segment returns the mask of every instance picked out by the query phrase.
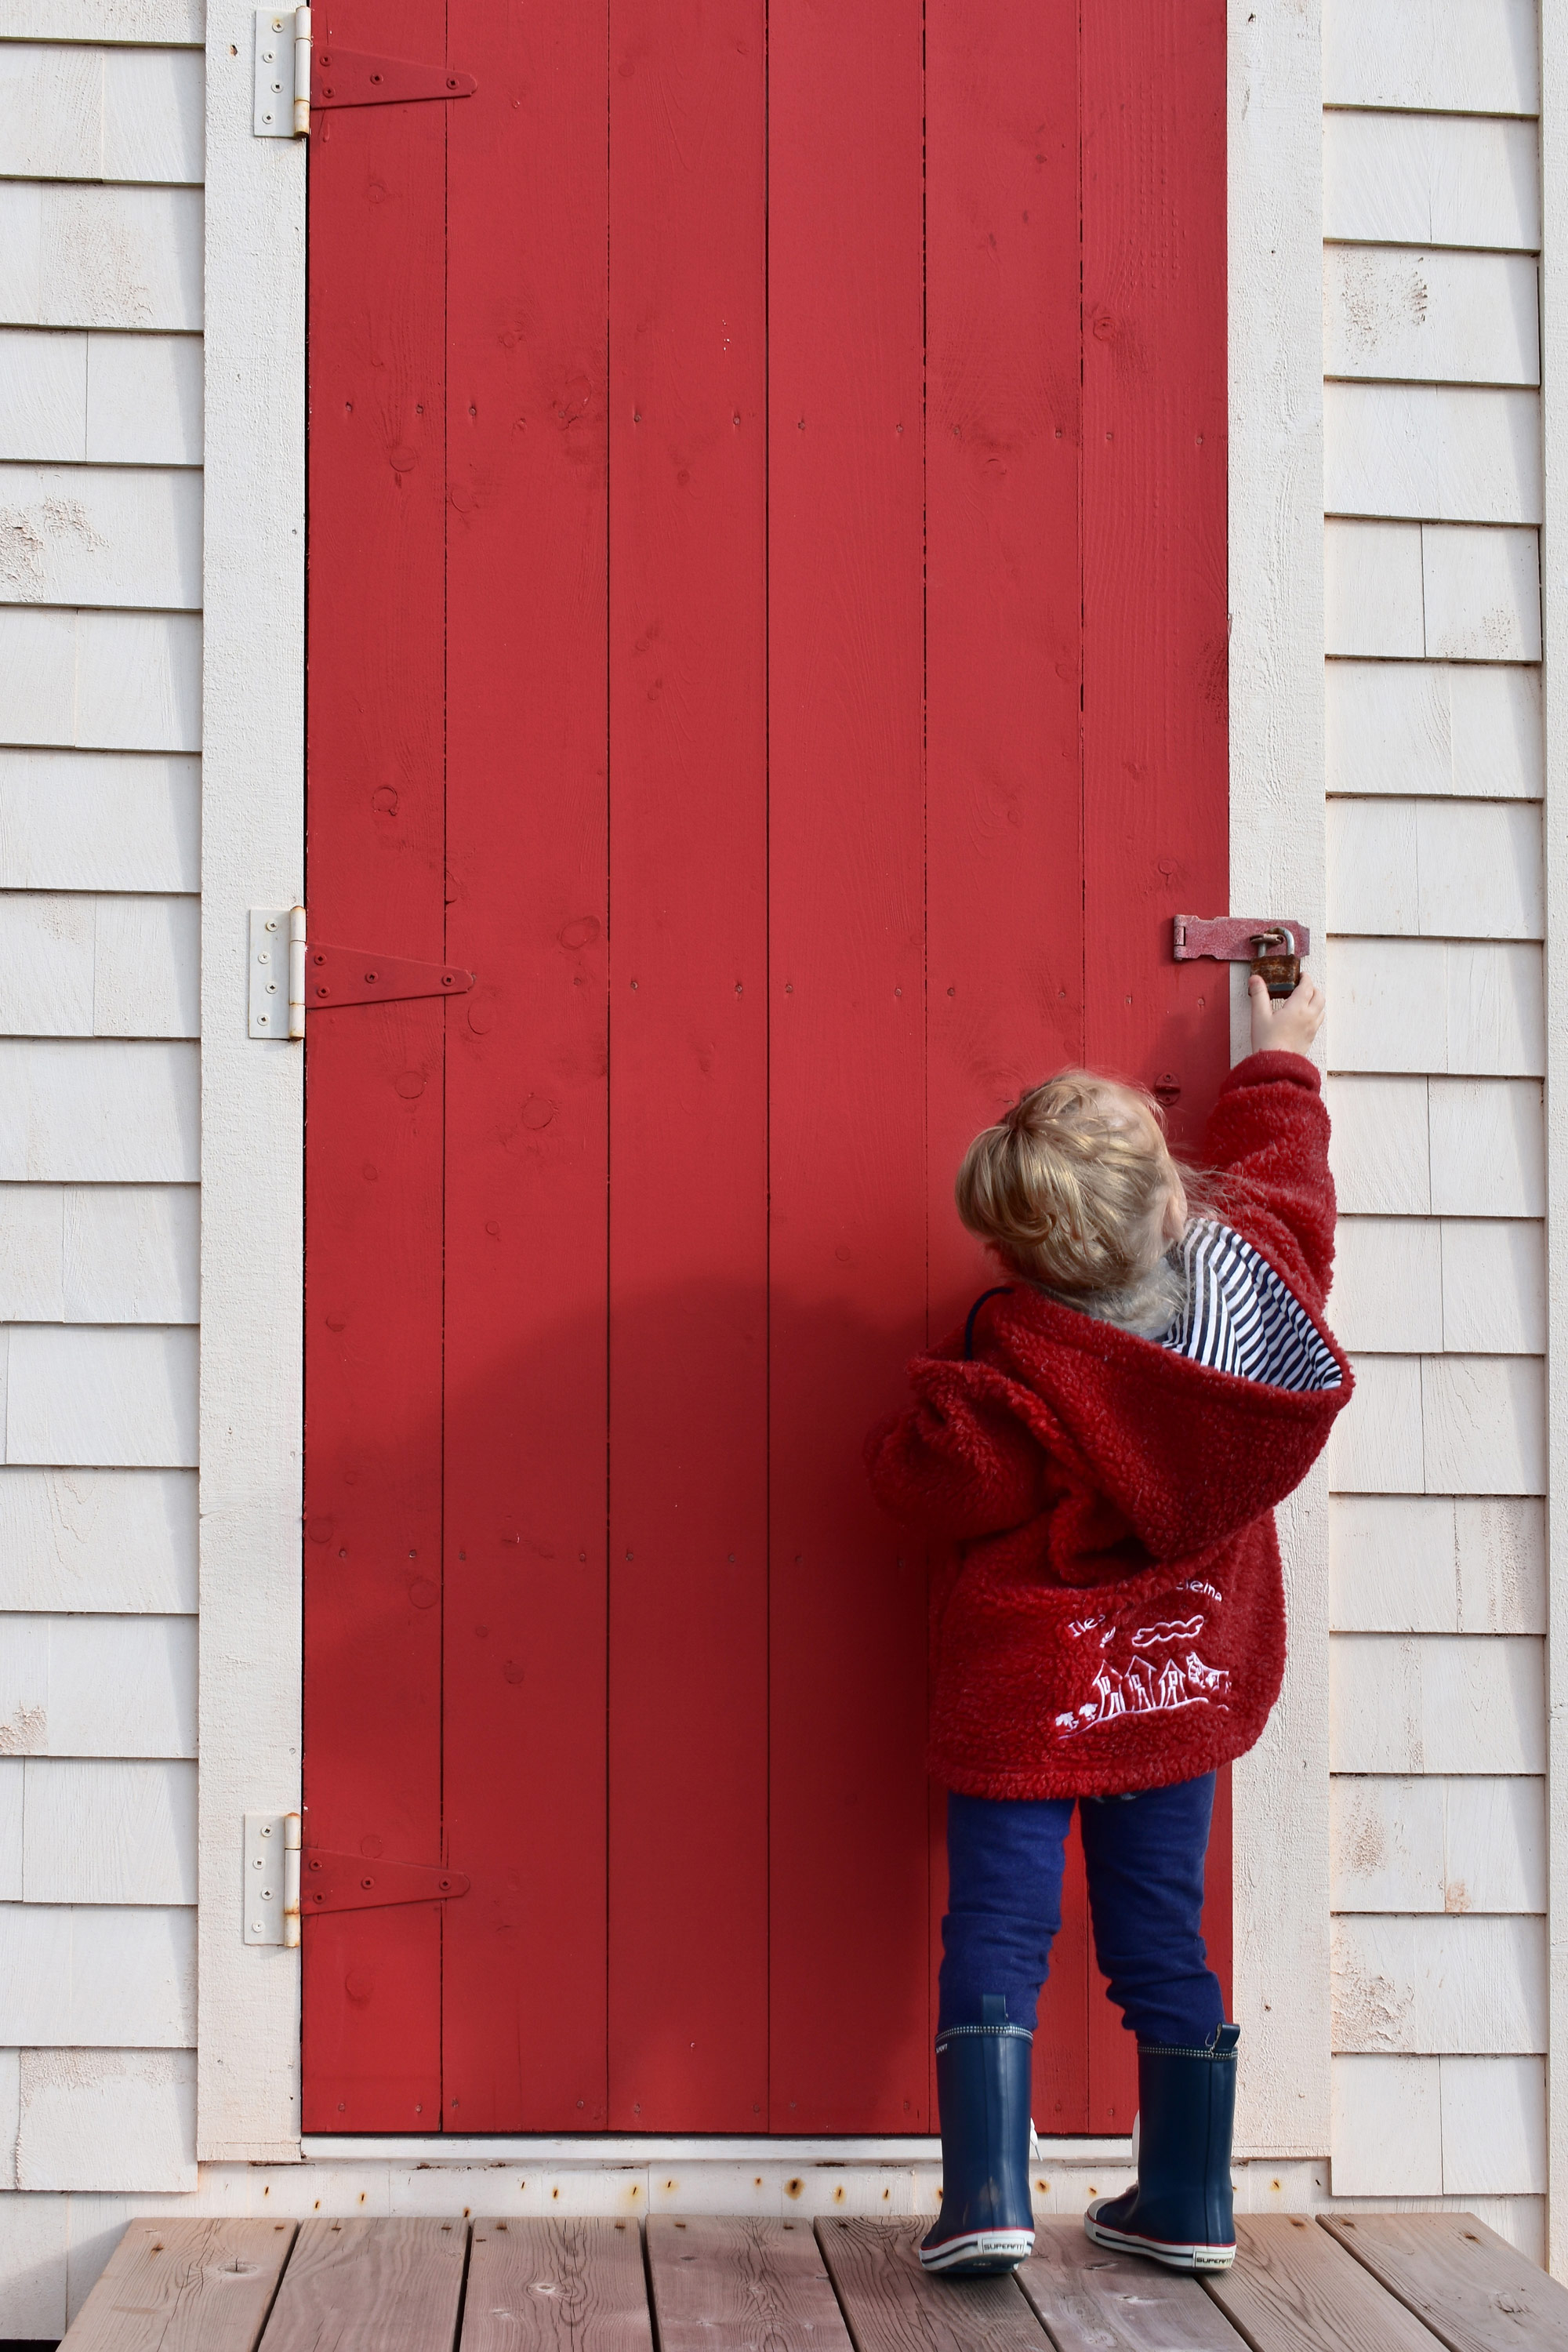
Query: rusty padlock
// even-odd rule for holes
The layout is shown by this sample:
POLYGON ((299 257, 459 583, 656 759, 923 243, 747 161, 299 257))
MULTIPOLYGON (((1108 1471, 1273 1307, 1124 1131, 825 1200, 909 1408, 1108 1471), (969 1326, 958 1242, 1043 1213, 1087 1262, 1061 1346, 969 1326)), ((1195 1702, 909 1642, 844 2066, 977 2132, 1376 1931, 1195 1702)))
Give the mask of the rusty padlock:
POLYGON ((1263 979, 1271 998, 1287 998, 1300 982, 1302 961, 1311 949, 1309 927, 1293 918, 1226 917, 1209 918, 1178 915, 1173 919, 1173 959, 1179 962, 1203 958, 1229 962, 1248 961, 1250 971, 1263 979))
POLYGON ((1252 943, 1258 950, 1250 964, 1250 974, 1264 979, 1270 999, 1289 998, 1301 980, 1300 959, 1291 929, 1283 925, 1252 934, 1252 943))

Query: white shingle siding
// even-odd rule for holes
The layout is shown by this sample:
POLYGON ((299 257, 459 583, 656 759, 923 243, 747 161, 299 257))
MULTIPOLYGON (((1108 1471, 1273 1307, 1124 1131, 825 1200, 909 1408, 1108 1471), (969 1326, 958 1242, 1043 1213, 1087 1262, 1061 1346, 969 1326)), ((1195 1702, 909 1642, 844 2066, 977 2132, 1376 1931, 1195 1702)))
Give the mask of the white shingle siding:
MULTIPOLYGON (((10 2239, 47 2242, 57 2191, 195 2189, 197 1293, 202 362, 204 61, 199 17, 178 0, 5 0, 0 13, 0 2116, 10 2239)), ((1 2332, 27 2331, 28 2269, 12 2258, 1 2332)))
POLYGON ((1545 1471, 1542 884, 1539 527, 1542 514, 1537 265, 1540 228, 1535 12, 1529 0, 1327 0, 1324 12, 1325 474, 1330 1064, 1342 1220, 1332 1315, 1355 1361, 1360 1392, 1331 1448, 1331 1703, 1334 2065, 1331 2187, 1335 2196, 1540 2199, 1546 2187, 1545 1471))

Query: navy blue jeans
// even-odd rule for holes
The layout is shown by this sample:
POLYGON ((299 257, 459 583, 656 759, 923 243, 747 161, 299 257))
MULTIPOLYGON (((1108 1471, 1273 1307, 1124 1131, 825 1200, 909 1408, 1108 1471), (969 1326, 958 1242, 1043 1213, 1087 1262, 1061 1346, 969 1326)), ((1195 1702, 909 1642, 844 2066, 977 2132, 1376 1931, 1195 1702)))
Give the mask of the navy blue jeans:
POLYGON ((982 1997, 1005 1994, 1008 2021, 1033 2028, 1053 1939, 1059 1928, 1065 1842, 1076 1802, 1079 1806, 1096 1956, 1125 2026, 1142 2041, 1171 2046, 1205 2043, 1225 2018, 1219 1981, 1207 1966, 1201 1929, 1205 1862, 1215 1789, 1212 1774, 1125 1798, 994 1801, 949 1793, 947 1822, 950 1885, 940 1981, 940 2026, 983 2022, 982 1997))

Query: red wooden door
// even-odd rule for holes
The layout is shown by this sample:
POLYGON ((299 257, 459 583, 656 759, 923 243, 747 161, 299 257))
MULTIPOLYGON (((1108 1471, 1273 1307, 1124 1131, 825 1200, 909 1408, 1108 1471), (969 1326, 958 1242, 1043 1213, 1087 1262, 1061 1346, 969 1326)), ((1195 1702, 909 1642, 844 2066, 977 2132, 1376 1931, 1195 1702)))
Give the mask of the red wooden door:
MULTIPOLYGON (((468 967, 473 992, 313 1015, 308 1043, 306 1842, 468 1874, 461 1898, 316 1916, 305 1941, 305 2126, 311 2131, 927 2131, 941 1819, 923 1780, 927 1560, 871 1507, 858 1465, 863 1429, 901 1392, 903 1361, 987 1280, 950 1205, 962 1146, 1023 1084, 1071 1059, 1166 1082, 1189 1139, 1226 1066, 1228 1012, 1213 969, 1170 961, 1170 916, 1226 904, 1225 65, 1221 0, 1096 0, 1079 11, 944 0, 328 0, 317 40, 472 71, 473 99, 322 114, 310 153, 310 907, 313 939, 468 967)), ((1070 1905, 1037 2043, 1037 2114, 1047 2131, 1125 2121, 1129 2047, 1092 1975, 1079 1889, 1070 1905)), ((1214 1935, 1229 1941, 1221 1836, 1214 1935)))

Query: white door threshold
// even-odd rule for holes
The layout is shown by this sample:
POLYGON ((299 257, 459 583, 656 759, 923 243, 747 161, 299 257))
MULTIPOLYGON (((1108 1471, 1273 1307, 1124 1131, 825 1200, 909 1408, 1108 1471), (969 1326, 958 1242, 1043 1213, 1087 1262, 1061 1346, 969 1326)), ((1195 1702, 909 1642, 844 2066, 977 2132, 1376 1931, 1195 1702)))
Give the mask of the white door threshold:
MULTIPOLYGON (((819 2166, 897 2166, 940 2163, 942 2149, 938 2137, 784 2138, 710 2136, 689 2137, 569 2136, 553 2137, 453 2135, 431 2136, 307 2136, 300 2143, 304 2160, 341 2163, 377 2161, 420 2166, 440 2163, 474 2166, 566 2165, 615 2168, 699 2162, 819 2166)), ((1131 2163, 1131 2137, 1061 2137, 1041 2138, 1039 2162, 1131 2163)))

